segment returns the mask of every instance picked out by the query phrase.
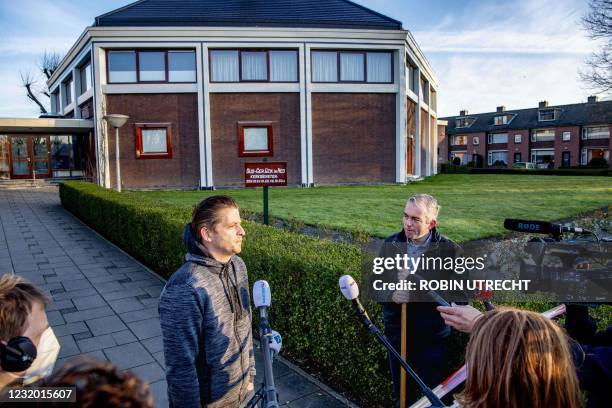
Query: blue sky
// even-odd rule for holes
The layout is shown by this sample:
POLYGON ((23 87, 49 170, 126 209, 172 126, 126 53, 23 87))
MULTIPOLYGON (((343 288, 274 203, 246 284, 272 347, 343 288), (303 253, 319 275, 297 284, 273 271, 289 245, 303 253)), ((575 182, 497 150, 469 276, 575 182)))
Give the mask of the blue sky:
MULTIPOLYGON (((403 22, 404 29, 410 30, 430 62, 440 81, 438 116, 456 115, 463 107, 474 113, 494 110, 499 104, 511 109, 537 106, 538 101, 547 100, 552 104, 563 104, 585 101, 590 92, 578 79, 578 70, 584 67, 584 60, 597 45, 587 38, 578 21, 587 9, 587 0, 359 0, 358 3, 403 22)), ((38 116, 36 106, 28 101, 20 84, 19 70, 37 73, 38 58, 46 50, 55 50, 64 54, 96 16, 130 3, 130 0, 18 0, 0 0, 0 117, 19 117, 38 116)))

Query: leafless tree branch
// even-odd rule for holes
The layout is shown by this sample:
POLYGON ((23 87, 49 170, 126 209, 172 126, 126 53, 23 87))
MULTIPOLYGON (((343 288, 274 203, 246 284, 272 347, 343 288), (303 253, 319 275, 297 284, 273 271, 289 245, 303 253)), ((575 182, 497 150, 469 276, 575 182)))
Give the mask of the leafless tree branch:
POLYGON ((60 54, 55 51, 45 51, 43 55, 40 58, 39 63, 39 67, 41 71, 45 76, 49 80, 53 74, 58 67, 62 59, 60 54))
POLYGON ((612 92, 612 0, 591 0, 589 7, 589 12, 582 18, 582 25, 587 32, 589 37, 594 40, 600 40, 602 43, 601 49, 593 53, 586 61, 587 69, 579 72, 580 79, 598 93, 608 93, 612 92))
POLYGON ((20 71, 20 74, 22 85, 26 90, 27 95, 28 99, 32 101, 37 104, 42 114, 47 113, 46 109, 36 96, 34 90, 33 92, 33 87, 36 86, 37 82, 33 75, 29 71, 27 72, 20 71))

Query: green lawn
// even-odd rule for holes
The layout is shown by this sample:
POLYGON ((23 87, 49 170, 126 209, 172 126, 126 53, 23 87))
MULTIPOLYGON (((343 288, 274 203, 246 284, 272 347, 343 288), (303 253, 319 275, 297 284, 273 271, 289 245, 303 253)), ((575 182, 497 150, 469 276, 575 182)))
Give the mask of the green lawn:
MULTIPOLYGON (((503 233, 503 219, 508 217, 545 220, 549 221, 563 219, 611 205, 612 201, 612 179, 607 177, 513 175, 479 175, 443 174, 404 186, 321 187, 304 189, 298 188, 270 188, 270 214, 283 219, 294 218, 309 224, 344 229, 359 229, 381 237, 400 230, 402 225, 402 210, 408 196, 418 193, 427 193, 435 196, 442 207, 438 221, 441 230, 451 238, 460 241, 478 239, 503 233)), ((188 192, 167 191, 133 192, 128 194, 141 194, 156 200, 192 207, 200 200, 209 195, 225 193, 234 196, 241 207, 257 212, 262 212, 262 189, 244 189, 188 192)))

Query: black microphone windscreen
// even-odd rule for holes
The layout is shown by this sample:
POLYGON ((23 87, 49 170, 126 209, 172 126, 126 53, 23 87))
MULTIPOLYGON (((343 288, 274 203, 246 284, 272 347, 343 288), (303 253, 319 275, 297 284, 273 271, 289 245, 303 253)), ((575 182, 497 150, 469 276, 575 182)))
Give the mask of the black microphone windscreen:
POLYGON ((548 234, 553 233, 553 224, 548 222, 540 221, 523 220, 517 219, 504 219, 504 228, 509 230, 528 233, 535 233, 548 234))

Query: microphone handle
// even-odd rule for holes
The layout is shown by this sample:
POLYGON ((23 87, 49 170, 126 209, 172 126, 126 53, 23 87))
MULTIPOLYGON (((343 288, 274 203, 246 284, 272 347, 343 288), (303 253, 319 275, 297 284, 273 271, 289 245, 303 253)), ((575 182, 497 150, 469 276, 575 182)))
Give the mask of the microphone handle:
POLYGON ((407 373, 415 380, 423 393, 431 403, 433 408, 444 408, 445 406, 432 391, 420 378, 379 330, 370 320, 365 310, 361 304, 358 298, 357 298, 352 301, 354 306, 360 316, 363 323, 399 362, 407 373))
POLYGON ((267 307, 260 307, 260 342, 262 349, 264 372, 264 392, 266 404, 265 408, 275 408, 279 406, 274 381, 272 363, 272 358, 270 354, 270 343, 271 329, 269 325, 267 311, 267 307))

